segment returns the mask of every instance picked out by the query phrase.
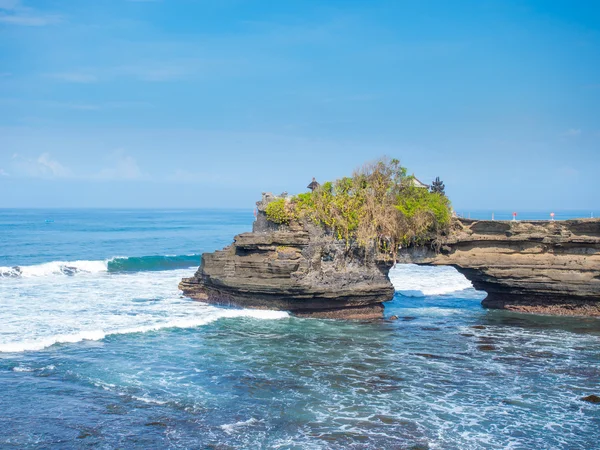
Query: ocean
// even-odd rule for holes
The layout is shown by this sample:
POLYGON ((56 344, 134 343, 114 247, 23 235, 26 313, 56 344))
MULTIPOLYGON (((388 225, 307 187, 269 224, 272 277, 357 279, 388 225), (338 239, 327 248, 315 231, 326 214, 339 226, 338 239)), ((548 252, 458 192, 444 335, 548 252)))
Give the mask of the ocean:
MULTIPOLYGON (((482 309, 480 303, 486 294, 477 291, 452 267, 397 266, 390 274, 397 294, 385 307, 385 317, 398 316, 398 321, 354 322, 294 318, 283 312, 220 308, 183 298, 177 288, 180 278, 194 274, 203 252, 219 249, 230 243, 234 234, 251 230, 253 210, 0 210, 0 448, 251 449, 525 449, 536 448, 599 449, 600 405, 583 402, 580 397, 600 393, 600 319, 548 317, 482 309)), ((559 217, 589 217, 590 212, 570 212, 559 217)))

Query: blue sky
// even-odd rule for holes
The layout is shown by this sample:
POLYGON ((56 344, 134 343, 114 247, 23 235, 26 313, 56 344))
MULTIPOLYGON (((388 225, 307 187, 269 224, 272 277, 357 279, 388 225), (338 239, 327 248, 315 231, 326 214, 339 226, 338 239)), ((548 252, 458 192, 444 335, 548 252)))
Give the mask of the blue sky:
POLYGON ((600 2, 592 1, 519 0, 389 1, 93 0, 0 0, 0 207, 252 207, 262 191, 301 192, 313 176, 322 181, 346 175, 363 162, 385 155, 396 157, 425 183, 440 175, 456 209, 600 210, 600 2))

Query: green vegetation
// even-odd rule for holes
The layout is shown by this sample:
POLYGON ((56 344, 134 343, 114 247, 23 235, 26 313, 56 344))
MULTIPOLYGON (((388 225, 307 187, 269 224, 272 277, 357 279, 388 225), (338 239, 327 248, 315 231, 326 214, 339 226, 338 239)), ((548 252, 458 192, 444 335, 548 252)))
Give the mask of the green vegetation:
POLYGON ((352 177, 345 177, 333 182, 326 182, 313 192, 303 193, 289 199, 280 198, 269 203, 266 208, 267 219, 278 224, 288 224, 299 221, 310 220, 331 232, 339 239, 345 241, 348 249, 354 242, 364 248, 375 243, 380 251, 395 257, 398 247, 417 244, 433 239, 448 230, 451 214, 449 199, 439 192, 430 192, 425 188, 413 186, 414 176, 407 176, 407 171, 398 160, 385 158, 363 166, 354 173, 352 177))
POLYGON ((293 216, 290 210, 290 205, 284 198, 280 198, 269 203, 266 208, 265 211, 268 218, 271 221, 278 224, 289 224, 293 217, 293 216))

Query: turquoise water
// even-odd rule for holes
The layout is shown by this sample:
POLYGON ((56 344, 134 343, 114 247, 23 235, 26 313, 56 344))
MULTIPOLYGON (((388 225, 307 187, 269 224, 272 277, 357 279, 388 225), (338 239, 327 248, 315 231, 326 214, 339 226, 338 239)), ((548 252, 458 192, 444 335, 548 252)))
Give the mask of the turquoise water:
POLYGON ((386 316, 397 315, 399 320, 364 323, 298 319, 281 312, 222 309, 182 298, 176 286, 181 277, 193 274, 201 253, 227 245, 234 234, 251 229, 252 211, 130 211, 104 210, 36 211, 0 210, 0 398, 0 448, 296 448, 300 449, 393 448, 469 449, 490 448, 598 448, 597 437, 600 427, 600 406, 580 401, 581 396, 600 393, 600 320, 535 316, 485 310, 479 305, 484 294, 474 291, 466 280, 451 268, 397 267, 391 275, 398 292, 386 308, 386 316))

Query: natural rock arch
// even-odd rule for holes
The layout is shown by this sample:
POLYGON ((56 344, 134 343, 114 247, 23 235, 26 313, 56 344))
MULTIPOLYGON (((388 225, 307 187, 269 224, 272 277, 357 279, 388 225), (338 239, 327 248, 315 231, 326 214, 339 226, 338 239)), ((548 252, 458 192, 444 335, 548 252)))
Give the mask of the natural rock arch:
MULTIPOLYGON (((378 259, 358 248, 349 252, 345 243, 325 234, 316 227, 278 227, 268 221, 260 204, 253 232, 236 235, 233 244, 222 250, 203 255, 200 267, 193 277, 183 279, 179 288, 189 297, 208 302, 263 309, 287 310, 299 316, 333 318, 368 319, 383 317, 383 302, 393 299, 394 289, 388 275, 393 262, 378 259)), ((400 249, 398 263, 453 266, 470 280, 475 288, 488 293, 482 303, 485 307, 539 313, 600 316, 600 219, 590 219, 562 221, 484 221, 456 219, 450 233, 436 247, 437 251, 430 245, 400 249)))

